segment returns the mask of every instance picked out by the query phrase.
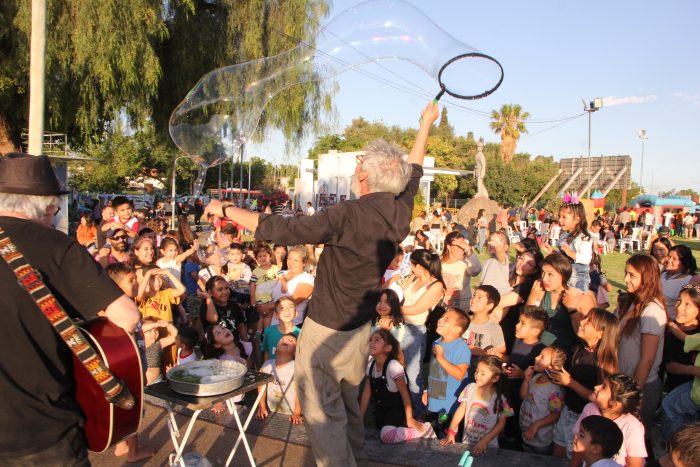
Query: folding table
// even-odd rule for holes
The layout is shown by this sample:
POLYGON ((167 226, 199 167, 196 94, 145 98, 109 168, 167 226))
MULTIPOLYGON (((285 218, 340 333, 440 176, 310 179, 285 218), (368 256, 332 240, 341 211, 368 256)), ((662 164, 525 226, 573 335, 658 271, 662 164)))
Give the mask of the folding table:
POLYGON ((239 445, 242 442, 246 450, 251 466, 256 465, 249 445, 244 433, 256 411, 261 399, 262 392, 258 394, 244 423, 242 423, 232 399, 237 396, 254 390, 274 380, 271 375, 250 370, 246 374, 242 386, 235 390, 219 395, 202 397, 185 395, 173 391, 167 380, 145 387, 144 392, 165 402, 168 413, 167 424, 176 453, 171 454, 169 460, 171 466, 179 465, 185 467, 182 457, 184 449, 193 427, 202 410, 210 408, 216 403, 224 401, 229 411, 234 417, 239 433, 238 437, 226 462, 226 467, 230 464, 239 445), (180 431, 175 418, 173 410, 174 405, 184 406, 193 411, 189 423, 182 439, 178 442, 180 431))

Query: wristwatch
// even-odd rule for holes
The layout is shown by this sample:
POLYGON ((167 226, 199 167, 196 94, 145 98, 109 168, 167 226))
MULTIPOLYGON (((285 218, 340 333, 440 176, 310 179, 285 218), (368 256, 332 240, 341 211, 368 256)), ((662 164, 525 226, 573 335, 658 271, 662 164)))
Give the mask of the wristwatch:
POLYGON ((222 207, 222 214, 223 218, 226 218, 226 216, 225 212, 227 208, 235 206, 232 204, 223 204, 222 207))

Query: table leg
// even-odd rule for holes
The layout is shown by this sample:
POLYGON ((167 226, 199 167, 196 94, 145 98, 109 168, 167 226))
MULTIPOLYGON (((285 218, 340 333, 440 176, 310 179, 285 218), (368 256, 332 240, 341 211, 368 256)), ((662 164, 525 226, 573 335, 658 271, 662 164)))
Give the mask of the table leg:
POLYGON ((256 399, 248 415, 244 424, 242 426, 240 419, 233 403, 228 400, 227 403, 229 410, 234 416, 235 421, 239 431, 239 435, 229 456, 225 465, 229 466, 241 441, 242 441, 246 450, 249 460, 251 466, 255 467, 256 465, 249 445, 246 437, 245 432, 249 424, 256 412, 264 391, 259 391, 256 399))
POLYGON ((169 460, 171 466, 178 465, 185 467, 184 461, 182 459, 184 448, 191 433, 193 427, 198 417, 202 410, 200 409, 194 411, 183 437, 179 444, 177 439, 180 435, 178 426, 171 408, 171 404, 167 404, 169 415, 168 426, 170 433, 172 442, 176 451, 174 457, 171 453, 169 460))

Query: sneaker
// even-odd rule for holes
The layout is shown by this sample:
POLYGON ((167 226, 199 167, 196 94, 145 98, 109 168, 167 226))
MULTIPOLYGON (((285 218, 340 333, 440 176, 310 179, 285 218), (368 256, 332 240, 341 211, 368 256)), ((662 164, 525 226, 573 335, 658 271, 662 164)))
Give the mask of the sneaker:
POLYGON ((436 435, 431 424, 428 422, 426 422, 422 424, 426 427, 421 437, 424 438, 436 438, 436 435))

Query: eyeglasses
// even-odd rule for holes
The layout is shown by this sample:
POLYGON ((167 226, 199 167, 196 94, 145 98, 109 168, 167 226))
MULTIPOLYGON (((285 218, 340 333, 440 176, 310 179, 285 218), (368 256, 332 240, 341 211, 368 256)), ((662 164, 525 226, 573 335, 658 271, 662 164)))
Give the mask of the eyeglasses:
POLYGON ((59 206, 54 206, 55 208, 55 210, 52 215, 54 216, 59 215, 57 214, 61 211, 61 207, 59 206))
POLYGON ((127 236, 125 235, 121 235, 117 236, 111 237, 112 240, 122 241, 127 239, 127 236))
POLYGON ((360 165, 362 165, 364 161, 364 156, 362 155, 356 155, 356 163, 360 165))

